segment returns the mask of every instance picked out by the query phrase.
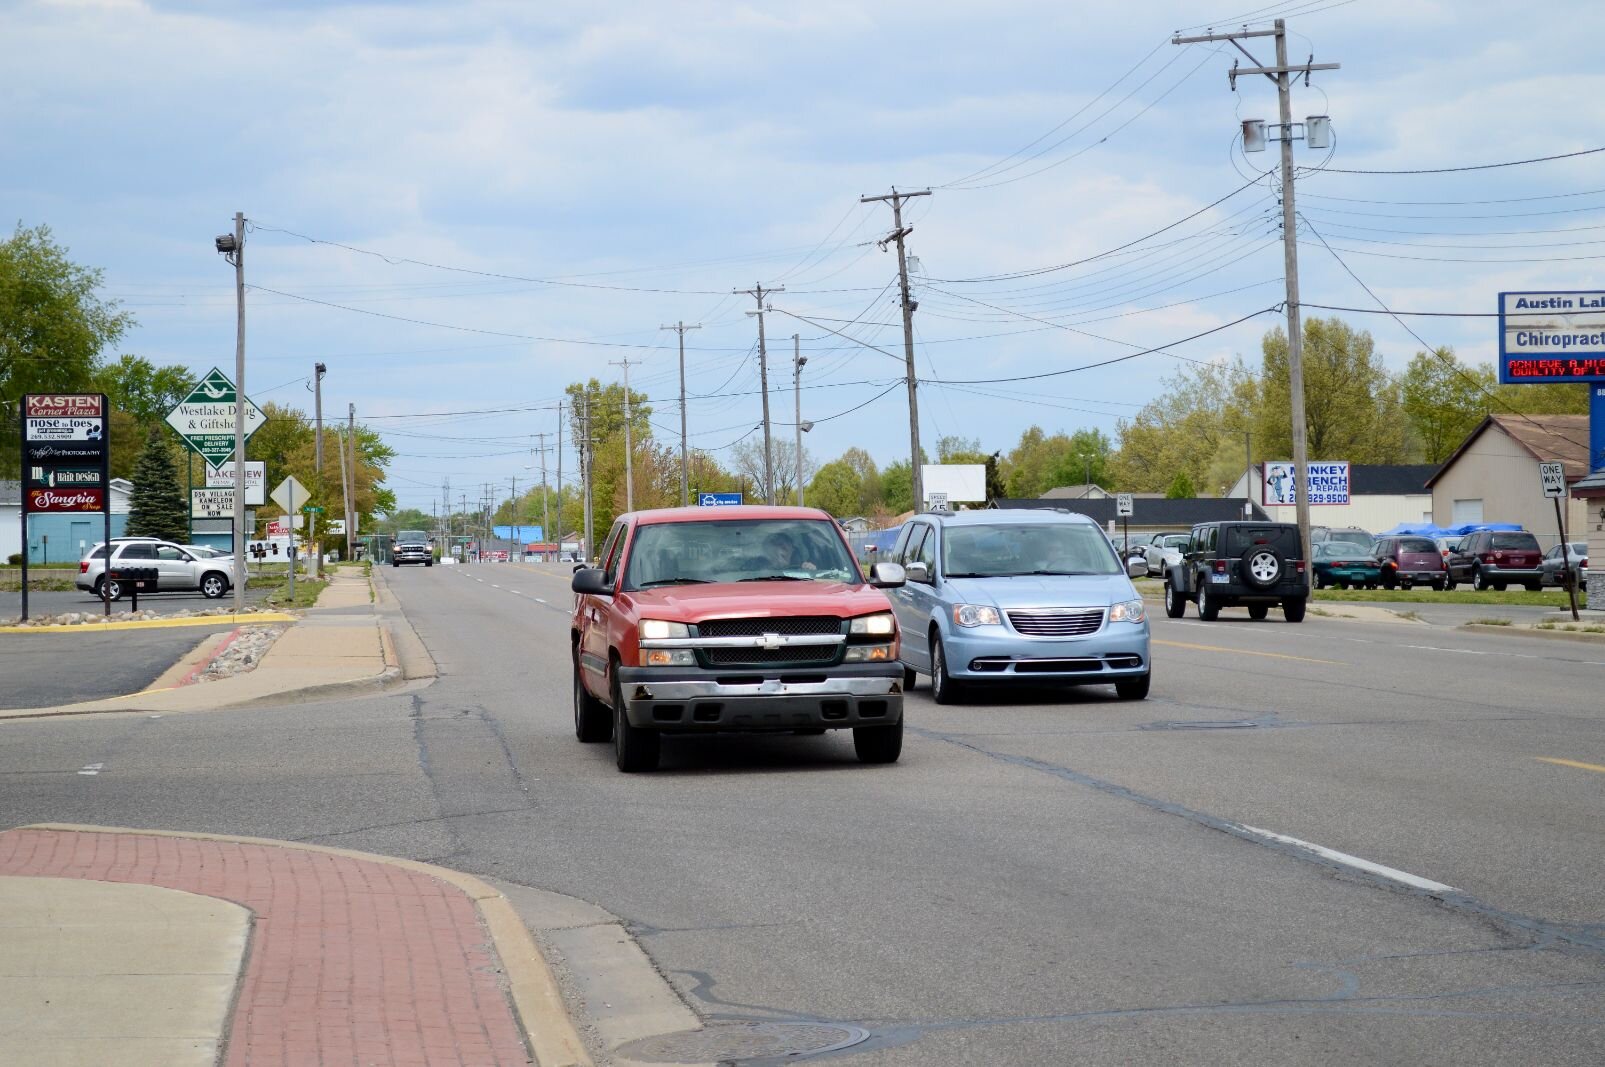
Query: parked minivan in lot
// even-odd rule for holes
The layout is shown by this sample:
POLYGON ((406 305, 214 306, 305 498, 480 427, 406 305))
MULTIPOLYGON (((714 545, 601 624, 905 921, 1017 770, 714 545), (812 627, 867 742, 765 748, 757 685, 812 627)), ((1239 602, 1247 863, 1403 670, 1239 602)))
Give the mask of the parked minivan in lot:
POLYGON ((1141 700, 1148 695, 1151 678, 1149 627, 1143 601, 1129 579, 1147 570, 1140 558, 1123 564, 1099 526, 1085 516, 1038 510, 991 510, 917 515, 903 526, 890 558, 903 566, 906 583, 887 591, 902 631, 901 659, 905 669, 905 688, 912 688, 917 672, 930 676, 933 700, 946 705, 981 687, 1014 684, 1065 686, 1113 684, 1121 699, 1141 700))
POLYGON ((1542 587, 1542 552, 1535 536, 1527 531, 1507 531, 1483 530, 1466 534, 1447 557, 1448 578, 1447 587, 1452 590, 1460 581, 1469 581, 1475 590, 1491 589, 1502 592, 1508 584, 1521 584, 1529 591, 1539 591, 1542 587))

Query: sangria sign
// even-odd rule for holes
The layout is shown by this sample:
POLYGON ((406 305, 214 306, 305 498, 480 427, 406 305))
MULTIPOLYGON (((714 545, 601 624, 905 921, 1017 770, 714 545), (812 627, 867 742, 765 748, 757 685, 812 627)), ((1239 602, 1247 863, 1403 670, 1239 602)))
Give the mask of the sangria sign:
POLYGON ((108 406, 104 394, 30 394, 22 399, 22 450, 25 469, 23 479, 29 486, 24 501, 24 513, 65 513, 106 512, 108 505, 108 406))

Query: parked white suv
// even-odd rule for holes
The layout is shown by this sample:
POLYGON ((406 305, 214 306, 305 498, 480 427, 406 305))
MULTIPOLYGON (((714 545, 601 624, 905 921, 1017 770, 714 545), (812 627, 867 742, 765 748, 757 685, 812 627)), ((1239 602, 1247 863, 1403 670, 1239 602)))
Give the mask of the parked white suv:
MULTIPOLYGON (((177 544, 152 539, 132 540, 114 540, 111 546, 113 570, 128 567, 153 568, 158 571, 157 588, 159 592, 198 591, 210 599, 221 598, 231 590, 232 559, 199 559, 177 544)), ((106 569, 106 547, 101 543, 82 559, 75 583, 77 588, 92 592, 97 598, 102 595, 101 585, 106 569)), ((112 600, 120 599, 123 591, 114 577, 107 590, 112 600)))

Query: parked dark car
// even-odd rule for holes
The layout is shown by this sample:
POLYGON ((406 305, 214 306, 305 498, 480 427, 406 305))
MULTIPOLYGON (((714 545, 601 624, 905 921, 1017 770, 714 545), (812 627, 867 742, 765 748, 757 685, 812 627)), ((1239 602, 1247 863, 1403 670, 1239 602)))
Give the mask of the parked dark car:
POLYGON ((1223 607, 1244 605, 1254 620, 1265 620, 1271 606, 1280 605, 1287 622, 1301 622, 1305 616, 1309 591, 1298 527, 1291 523, 1232 521, 1201 524, 1193 528, 1181 563, 1168 568, 1164 593, 1166 612, 1170 618, 1181 618, 1189 601, 1195 602, 1201 619, 1214 620, 1223 607))
POLYGON ((1429 585, 1440 592, 1448 587, 1447 568, 1435 540, 1423 536, 1395 536, 1378 538, 1372 554, 1378 566, 1381 584, 1388 589, 1402 588, 1409 589, 1416 585, 1429 585))
POLYGON ((1381 579, 1380 565, 1373 555, 1371 546, 1362 547, 1347 541, 1338 540, 1315 544, 1312 549, 1312 569, 1314 588, 1319 589, 1335 586, 1339 588, 1376 588, 1381 579))
POLYGON ((1358 527, 1332 527, 1316 526, 1311 529, 1311 544, 1344 543, 1361 548, 1368 554, 1372 548, 1375 540, 1372 534, 1358 527))
POLYGON ((1447 557, 1447 587, 1453 590, 1459 582, 1468 582, 1476 589, 1504 590, 1508 584, 1520 584, 1530 591, 1537 591, 1542 588, 1541 550, 1534 535, 1524 531, 1483 531, 1466 534, 1447 557))

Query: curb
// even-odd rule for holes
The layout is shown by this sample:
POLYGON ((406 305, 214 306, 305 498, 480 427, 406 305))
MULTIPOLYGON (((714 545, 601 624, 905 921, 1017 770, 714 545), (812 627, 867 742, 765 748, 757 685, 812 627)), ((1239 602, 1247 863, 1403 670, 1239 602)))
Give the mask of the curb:
POLYGON ((1540 638, 1579 641, 1587 643, 1598 643, 1605 642, 1605 634, 1553 629, 1538 629, 1530 627, 1500 626, 1472 623, 1466 623, 1457 628, 1462 631, 1476 633, 1510 635, 1540 638))
POLYGON ((505 896, 475 876, 421 862, 339 848, 236 835, 47 823, 36 823, 16 828, 62 832, 120 834, 229 842, 325 853, 368 862, 384 863, 421 873, 454 886, 469 897, 489 932, 506 976, 511 1003, 531 1050, 541 1067, 595 1067, 568 1014, 552 970, 534 939, 505 896))
POLYGON ((149 620, 33 626, 8 625, 0 627, 0 633, 19 633, 104 632, 117 630, 175 628, 192 626, 219 625, 241 626, 262 623, 296 622, 300 617, 283 612, 235 613, 201 617, 167 618, 149 620))

